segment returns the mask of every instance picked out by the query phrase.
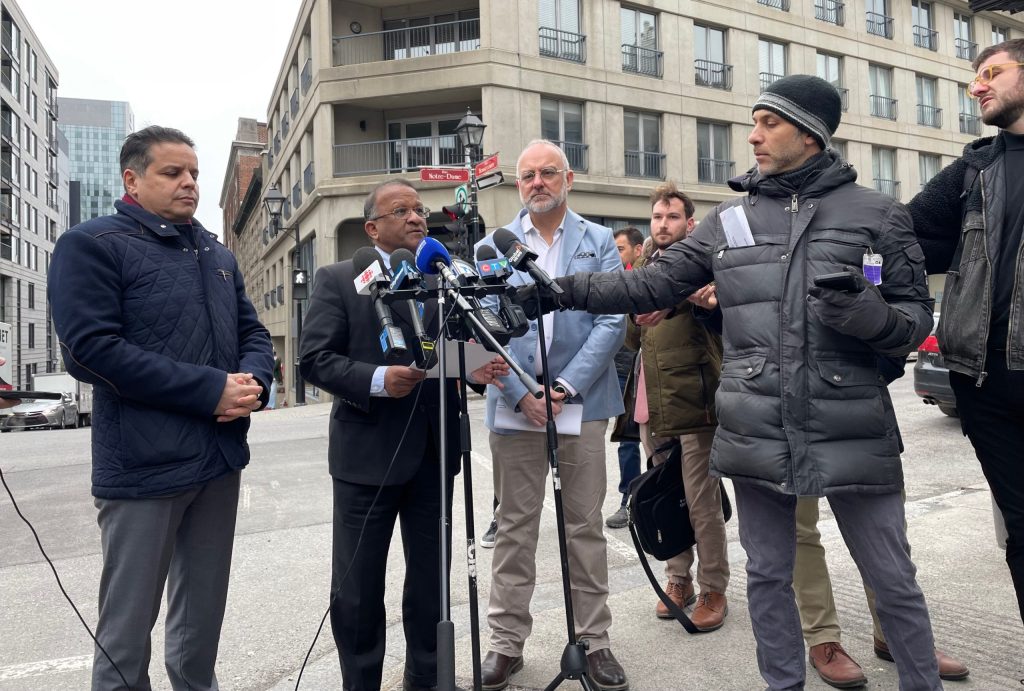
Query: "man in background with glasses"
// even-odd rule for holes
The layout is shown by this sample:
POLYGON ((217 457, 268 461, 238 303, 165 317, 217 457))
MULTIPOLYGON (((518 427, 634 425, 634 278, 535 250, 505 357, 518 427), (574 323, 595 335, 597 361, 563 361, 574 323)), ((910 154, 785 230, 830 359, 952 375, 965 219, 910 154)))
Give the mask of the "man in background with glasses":
MULTIPOLYGON (((623 413, 623 403, 613 360, 625 337, 623 316, 564 313, 544 317, 546 343, 539 343, 537 323, 532 323, 527 334, 510 342, 508 352, 524 369, 541 379, 540 347, 546 349, 552 387, 547 391, 556 420, 568 402, 583 405, 580 435, 558 434, 558 450, 576 637, 588 642, 587 658, 590 679, 600 691, 620 691, 629 687, 625 673, 609 649, 608 565, 601 511, 606 491, 605 439, 609 419, 623 413)), ((530 605, 536 581, 536 550, 549 466, 545 432, 546 411, 544 398, 535 399, 514 375, 500 378, 504 388, 489 387, 486 414, 498 507, 488 618, 491 650, 482 663, 482 689, 492 691, 507 687, 510 675, 523 667, 523 649, 532 627, 530 605), (496 421, 499 398, 509 410, 520 412, 535 431, 506 430, 496 421)), ((536 140, 526 147, 517 160, 517 185, 524 208, 507 227, 525 245, 538 254, 537 264, 551 276, 565 276, 580 271, 622 271, 621 261, 610 229, 585 220, 568 208, 567 199, 574 179, 564 152, 550 141, 536 140)), ((532 281, 526 274, 517 272, 507 282, 519 286, 532 281)), ((559 650, 550 650, 547 657, 554 675, 559 650)), ((490 236, 477 244, 493 244, 490 236)))
POLYGON ((1022 267, 1022 225, 1024 221, 1024 39, 1012 39, 986 49, 972 62, 977 74, 968 87, 971 97, 979 101, 982 122, 1000 129, 996 136, 978 139, 964 147, 964 155, 935 176, 909 204, 918 238, 925 254, 927 273, 947 273, 937 335, 953 389, 963 429, 973 445, 996 502, 1005 520, 1008 536, 1006 557, 1024 622, 1024 475, 1021 471, 1021 450, 1024 446, 1024 271, 1022 267))

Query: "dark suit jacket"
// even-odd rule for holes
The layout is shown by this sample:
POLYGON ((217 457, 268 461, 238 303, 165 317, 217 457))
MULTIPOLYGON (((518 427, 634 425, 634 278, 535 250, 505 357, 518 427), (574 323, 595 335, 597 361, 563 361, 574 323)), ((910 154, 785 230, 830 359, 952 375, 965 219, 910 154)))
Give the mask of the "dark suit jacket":
MULTIPOLYGON (((408 365, 414 361, 411 351, 402 361, 388 363, 383 354, 378 339, 381 330, 370 297, 356 294, 352 261, 347 260, 318 269, 303 327, 300 348, 300 369, 304 378, 335 396, 329 428, 329 462, 331 475, 340 480, 359 484, 386 485, 402 484, 413 476, 423 460, 432 428, 434 438, 439 439, 439 405, 438 380, 427 379, 421 384, 418 399, 416 390, 403 398, 371 397, 370 392, 372 376, 378 366, 392 364, 408 365), (385 478, 388 466, 397 449, 408 421, 409 427, 392 469, 385 478)), ((457 392, 453 382, 447 382, 447 425, 448 467, 450 475, 458 473, 460 451, 457 392)), ((401 327, 409 344, 414 340, 407 304, 403 301, 392 306, 395 324, 401 327)), ((436 334, 436 299, 425 302, 424 322, 430 335, 436 334)))

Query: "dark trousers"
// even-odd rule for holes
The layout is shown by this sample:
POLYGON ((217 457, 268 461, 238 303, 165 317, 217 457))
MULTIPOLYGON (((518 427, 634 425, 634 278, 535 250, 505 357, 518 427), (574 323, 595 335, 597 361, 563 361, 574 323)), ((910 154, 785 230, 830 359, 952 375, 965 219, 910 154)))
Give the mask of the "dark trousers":
MULTIPOLYGON (((640 441, 628 441, 626 442, 619 442, 617 451, 620 476, 618 490, 621 496, 621 507, 627 504, 630 482, 641 474, 641 462, 639 450, 640 441)), ((620 374, 618 378, 621 390, 625 390, 626 378, 620 374)))
POLYGON ((976 386, 976 379, 954 372, 950 372, 950 382, 955 394, 963 430, 972 443, 997 505, 1003 515, 1009 537, 1006 548, 1006 557, 1016 593, 1022 621, 1024 621, 1024 371, 1009 371, 1006 367, 1006 352, 989 349, 986 364, 988 375, 980 387, 976 386))
MULTIPOLYGON (((387 559, 396 519, 400 522, 406 569, 402 601, 402 619, 406 642, 405 678, 413 685, 429 687, 436 684, 436 628, 440 617, 440 491, 439 470, 434 444, 428 444, 429 449, 416 475, 405 484, 379 487, 334 480, 333 563, 331 621, 340 661, 344 689, 354 691, 375 691, 380 688, 385 650, 386 615, 384 603, 387 559)), ((447 503, 450 515, 453 485, 449 481, 447 503)))

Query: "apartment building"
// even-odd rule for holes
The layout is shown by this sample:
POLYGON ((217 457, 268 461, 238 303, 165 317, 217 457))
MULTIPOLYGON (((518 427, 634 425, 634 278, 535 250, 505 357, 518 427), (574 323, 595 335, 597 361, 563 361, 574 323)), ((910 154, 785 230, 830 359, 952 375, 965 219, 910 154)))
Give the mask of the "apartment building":
POLYGON ((61 156, 57 126, 57 98, 58 72, 27 21, 18 4, 10 0, 0 1, 0 321, 12 324, 14 388, 30 388, 35 373, 56 371, 59 355, 46 298, 46 278, 54 243, 67 224, 67 178, 61 172, 61 156))
MULTIPOLYGON (((265 187, 275 186, 288 197, 282 220, 288 232, 263 234, 262 274, 268 290, 289 291, 284 279, 296 264, 312 274, 317 266, 348 257, 365 242, 361 201, 374 184, 399 175, 415 181, 427 206, 435 210, 453 202, 454 184, 418 183, 419 166, 460 165, 464 155, 454 130, 468 108, 485 122, 484 153, 497 153, 507 180, 514 178, 515 156, 527 142, 540 136, 560 143, 576 173, 570 206, 587 217, 610 226, 647 225, 649 190, 662 179, 675 179, 695 199, 698 218, 731 194, 726 181, 753 166, 748 137, 751 105, 764 87, 788 73, 815 73, 838 86, 845 108, 835 147, 858 169, 860 182, 905 201, 985 129, 965 87, 974 75, 969 63, 980 49, 1007 38, 1024 36, 1024 24, 1003 12, 971 13, 965 0, 748 0, 627 3, 610 0, 522 0, 498 3, 451 0, 398 4, 383 1, 304 0, 269 103, 265 187)), ((513 184, 482 190, 478 209, 487 229, 506 223, 521 207, 513 184)), ((296 305, 289 298, 262 310, 279 348, 294 357, 296 305)), ((430 227, 441 227, 448 219, 435 211, 430 227)))

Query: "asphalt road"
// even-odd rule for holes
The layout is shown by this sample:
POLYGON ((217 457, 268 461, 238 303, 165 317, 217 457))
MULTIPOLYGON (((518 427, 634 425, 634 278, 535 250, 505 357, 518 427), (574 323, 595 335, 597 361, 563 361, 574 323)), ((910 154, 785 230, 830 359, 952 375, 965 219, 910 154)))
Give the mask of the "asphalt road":
MULTIPOLYGON (((253 462, 244 474, 228 608, 217 671, 223 689, 292 689, 325 610, 329 585, 331 493, 326 461, 328 405, 256 414, 250 438, 253 462)), ((921 403, 913 393, 909 374, 891 387, 904 436, 910 534, 922 586, 929 601, 938 645, 966 660, 973 670, 968 682, 946 684, 951 689, 1024 689, 1024 635, 1002 553, 995 544, 989 498, 980 469, 956 421, 921 403)), ((744 559, 733 521, 728 528, 732 574, 729 620, 720 632, 690 637, 675 622, 654 619, 654 599, 625 530, 608 530, 614 651, 629 673, 633 689, 761 689, 746 609, 744 559)), ((0 690, 50 691, 88 688, 92 644, 56 583, 31 534, 4 493, 0 495, 0 690)), ((23 513, 33 523, 69 594, 90 626, 95 622, 100 540, 89 490, 89 429, 9 433, 0 437, 0 468, 23 513)), ((526 669, 513 677, 514 688, 543 688, 556 674, 566 635, 552 504, 549 498, 541 529, 533 633, 526 647, 526 669)), ((871 655, 870 626, 857 573, 824 503, 821 524, 847 648, 864 667, 872 689, 897 689, 894 667, 871 655)), ((457 641, 456 675, 464 687, 472 683, 466 565, 462 548, 465 522, 462 478, 457 477, 452 602, 457 641)), ((473 425, 473 492, 478 535, 490 521, 491 472, 480 398, 470 402, 473 425)), ((388 617, 389 635, 384 688, 400 687, 403 653, 399 600, 404 571, 397 536, 389 572, 388 617)), ((340 674, 328 623, 316 642, 302 678, 302 689, 340 688, 340 674)), ((606 513, 616 509, 618 472, 614 445, 608 444, 606 513)), ((485 618, 491 552, 480 548, 478 560, 480 616, 485 618)), ((162 617, 154 629, 153 688, 169 689, 161 664, 162 617)), ((827 689, 811 671, 807 689, 827 689)), ((483 620, 483 648, 487 650, 487 626, 483 620)))

